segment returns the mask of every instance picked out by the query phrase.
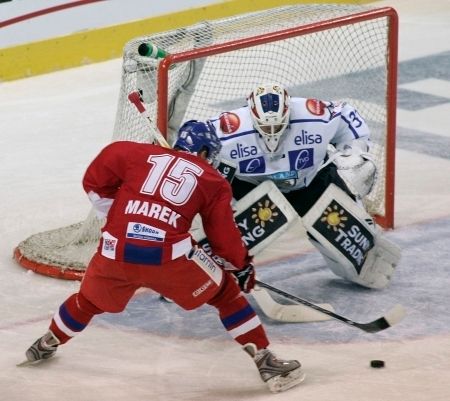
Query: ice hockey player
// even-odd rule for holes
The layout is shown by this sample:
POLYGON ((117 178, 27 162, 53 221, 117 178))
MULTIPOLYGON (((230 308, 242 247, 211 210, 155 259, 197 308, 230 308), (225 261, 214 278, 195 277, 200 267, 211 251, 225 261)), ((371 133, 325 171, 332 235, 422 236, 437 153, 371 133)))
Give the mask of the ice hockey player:
POLYGON ((123 141, 115 142, 105 147, 88 167, 83 180, 83 186, 99 216, 106 218, 98 248, 89 264, 79 290, 62 303, 50 323, 49 330, 26 351, 26 361, 22 364, 32 364, 52 357, 60 346, 87 327, 93 316, 104 312, 115 313, 123 311, 136 290, 141 287, 151 288, 187 310, 195 309, 206 303, 216 308, 223 326, 253 359, 261 377, 273 392, 283 391, 303 381, 304 374, 298 361, 277 359, 268 348, 269 342, 262 324, 243 294, 253 289, 255 278, 254 268, 233 217, 231 206, 232 194, 230 185, 214 168, 221 146, 213 126, 198 122, 181 130, 172 150, 154 145, 123 141), (229 270, 222 269, 194 244, 189 232, 193 218, 199 213, 210 244, 215 253, 224 259, 229 270))
POLYGON ((222 143, 221 158, 237 165, 236 175, 232 183, 233 197, 238 200, 263 181, 272 180, 299 214, 306 229, 310 240, 324 257, 327 265, 336 275, 366 287, 380 289, 387 287, 400 258, 400 251, 397 246, 383 237, 371 217, 365 210, 361 200, 371 191, 376 178, 377 168, 369 152, 371 144, 368 126, 357 110, 348 103, 295 97, 290 98, 285 88, 278 84, 262 84, 255 87, 247 98, 247 105, 237 109, 225 112, 210 120, 215 127, 222 143))

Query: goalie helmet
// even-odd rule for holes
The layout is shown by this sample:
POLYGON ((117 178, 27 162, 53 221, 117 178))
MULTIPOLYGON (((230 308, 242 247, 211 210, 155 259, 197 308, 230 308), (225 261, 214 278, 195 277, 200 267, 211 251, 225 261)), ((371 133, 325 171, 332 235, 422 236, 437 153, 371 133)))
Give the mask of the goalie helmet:
POLYGON ((219 163, 219 154, 222 147, 221 143, 216 134, 215 128, 210 121, 203 122, 195 120, 190 120, 183 124, 178 131, 178 135, 173 147, 183 150, 196 155, 202 151, 207 149, 207 155, 206 160, 216 168, 219 163))
POLYGON ((258 85, 250 94, 247 99, 251 117, 253 121, 254 128, 259 132, 258 136, 262 141, 265 150, 269 153, 275 153, 277 150, 283 135, 289 123, 289 117, 290 113, 289 104, 289 95, 283 86, 276 84, 267 84, 263 85, 258 85))

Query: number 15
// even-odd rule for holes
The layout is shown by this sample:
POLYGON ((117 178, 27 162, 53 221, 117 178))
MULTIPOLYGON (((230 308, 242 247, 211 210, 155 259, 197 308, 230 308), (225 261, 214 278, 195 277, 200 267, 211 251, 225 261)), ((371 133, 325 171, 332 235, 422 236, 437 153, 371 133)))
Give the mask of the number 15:
POLYGON ((159 187, 159 192, 162 198, 175 205, 183 205, 190 199, 198 183, 197 177, 201 176, 204 171, 202 168, 185 159, 179 158, 170 166, 171 162, 175 159, 175 156, 167 154, 149 156, 147 162, 151 165, 150 170, 140 192, 149 195, 154 195, 159 187))

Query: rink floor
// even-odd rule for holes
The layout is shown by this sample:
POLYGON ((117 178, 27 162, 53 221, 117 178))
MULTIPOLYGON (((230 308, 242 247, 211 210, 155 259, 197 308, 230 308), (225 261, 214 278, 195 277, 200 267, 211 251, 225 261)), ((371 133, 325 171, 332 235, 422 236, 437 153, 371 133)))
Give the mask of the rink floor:
POLYGON ((300 387, 278 395, 268 393, 251 361, 224 332, 213 310, 206 306, 188 313, 172 304, 164 303, 150 290, 140 291, 122 314, 97 316, 88 329, 59 350, 56 357, 44 365, 17 369, 28 346, 47 329, 49 321, 61 302, 78 288, 79 282, 59 280, 36 274, 19 267, 12 258, 13 249, 22 240, 33 234, 84 220, 91 208, 81 186, 81 178, 88 163, 109 140, 113 128, 121 71, 121 59, 17 81, 0 84, 0 142, 1 146, 0 249, 0 400, 17 401, 196 400, 221 401, 259 400, 370 401, 446 401, 450 399, 450 290, 450 130, 450 7, 450 1, 442 0, 417 5, 405 0, 377 2, 395 7, 400 15, 399 92, 396 187, 396 229, 385 234, 402 248, 402 259, 390 288, 380 291, 372 291, 352 285, 338 278, 325 268, 319 253, 300 247, 295 228, 258 257, 257 271, 260 279, 311 301, 331 303, 338 313, 361 322, 373 320, 398 303, 404 305, 408 314, 401 323, 379 334, 368 334, 334 321, 300 324, 277 323, 260 314, 275 351, 281 358, 299 358, 308 377, 300 387), (371 359, 383 359, 387 365, 382 370, 369 367, 371 359))

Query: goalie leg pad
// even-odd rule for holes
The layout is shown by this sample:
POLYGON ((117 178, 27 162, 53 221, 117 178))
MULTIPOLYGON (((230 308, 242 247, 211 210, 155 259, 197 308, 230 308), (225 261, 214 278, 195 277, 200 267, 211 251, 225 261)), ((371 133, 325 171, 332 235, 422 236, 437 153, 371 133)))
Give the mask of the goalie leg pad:
MULTIPOLYGON (((258 185, 258 186, 234 204, 234 216, 236 223, 240 230, 243 240, 249 251, 250 255, 255 255, 262 251, 266 246, 274 241, 279 237, 295 222, 299 219, 298 214, 272 181, 266 181, 258 185)), ((210 253, 211 251, 203 230, 203 228, 192 233, 195 239, 198 243, 206 252, 210 253)))
POLYGON ((330 185, 315 204, 302 219, 305 227, 313 238, 312 242, 324 257, 329 267, 336 275, 370 288, 383 288, 387 286, 400 259, 400 249, 393 243, 381 237, 370 215, 344 192, 334 184, 330 185))
POLYGON ((377 234, 376 241, 376 245, 374 249, 370 251, 368 255, 362 271, 360 275, 355 281, 359 284, 370 288, 381 289, 387 287, 395 271, 395 269, 401 257, 401 250, 397 245, 377 234))

